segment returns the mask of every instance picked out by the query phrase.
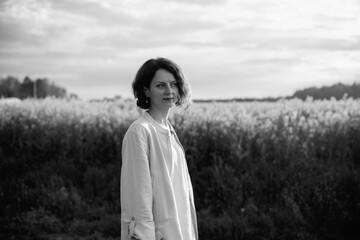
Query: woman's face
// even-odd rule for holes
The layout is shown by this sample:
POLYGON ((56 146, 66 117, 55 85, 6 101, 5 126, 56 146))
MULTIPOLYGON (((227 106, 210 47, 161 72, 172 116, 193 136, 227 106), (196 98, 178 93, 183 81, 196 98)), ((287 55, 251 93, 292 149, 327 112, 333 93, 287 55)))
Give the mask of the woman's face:
POLYGON ((178 99, 178 85, 173 74, 168 71, 163 69, 159 69, 155 74, 150 84, 150 89, 145 88, 145 92, 146 96, 150 98, 151 108, 164 109, 168 109, 174 106, 178 99))

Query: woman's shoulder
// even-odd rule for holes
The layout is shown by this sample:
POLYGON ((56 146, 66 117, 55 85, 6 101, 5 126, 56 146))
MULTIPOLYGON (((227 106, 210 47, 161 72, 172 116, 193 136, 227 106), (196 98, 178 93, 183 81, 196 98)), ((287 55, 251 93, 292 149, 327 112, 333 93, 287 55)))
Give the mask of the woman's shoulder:
POLYGON ((134 121, 130 126, 127 131, 127 133, 145 134, 146 135, 150 134, 151 130, 151 125, 146 119, 144 116, 141 116, 141 117, 134 121))

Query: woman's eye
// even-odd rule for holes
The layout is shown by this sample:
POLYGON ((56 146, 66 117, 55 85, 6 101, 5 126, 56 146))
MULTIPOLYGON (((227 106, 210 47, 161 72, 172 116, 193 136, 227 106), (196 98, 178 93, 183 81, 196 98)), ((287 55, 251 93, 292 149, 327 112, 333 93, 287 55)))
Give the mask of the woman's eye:
MULTIPOLYGON (((178 87, 178 85, 175 81, 174 83, 170 83, 169 85, 171 88, 178 87)), ((157 84, 156 87, 161 88, 167 87, 165 86, 168 84, 157 84)))

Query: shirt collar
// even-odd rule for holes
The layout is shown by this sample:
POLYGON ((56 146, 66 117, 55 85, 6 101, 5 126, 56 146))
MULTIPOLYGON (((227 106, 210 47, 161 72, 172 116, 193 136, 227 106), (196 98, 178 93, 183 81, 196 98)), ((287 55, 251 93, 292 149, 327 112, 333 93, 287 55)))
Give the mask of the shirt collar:
POLYGON ((169 127, 170 128, 166 128, 160 124, 154 119, 153 118, 146 110, 143 115, 145 119, 151 123, 151 125, 155 127, 158 131, 162 133, 170 136, 175 133, 174 129, 169 121, 167 119, 167 123, 169 127))

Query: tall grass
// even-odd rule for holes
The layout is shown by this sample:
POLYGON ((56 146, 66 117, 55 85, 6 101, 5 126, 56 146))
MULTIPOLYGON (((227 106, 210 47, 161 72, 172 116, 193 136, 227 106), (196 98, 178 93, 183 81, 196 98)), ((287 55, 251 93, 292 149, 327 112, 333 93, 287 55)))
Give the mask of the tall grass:
MULTIPOLYGON (((174 110, 170 117, 173 124, 185 149, 190 173, 194 187, 201 239, 356 239, 360 237, 360 174, 359 170, 360 156, 360 101, 351 99, 323 101, 314 101, 310 99, 304 102, 299 100, 280 101, 275 103, 218 103, 194 104, 188 111, 174 110)), ((0 104, 0 206, 0 237, 16 236, 29 239, 56 236, 91 239, 119 239, 120 231, 119 177, 121 162, 121 142, 129 124, 141 114, 133 102, 124 101, 101 103, 47 99, 43 100, 26 100, 19 104, 0 104)))

